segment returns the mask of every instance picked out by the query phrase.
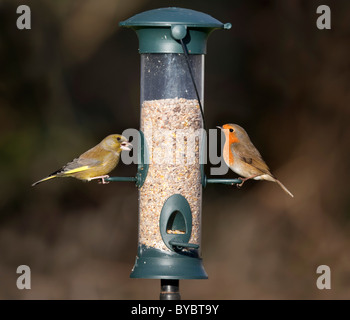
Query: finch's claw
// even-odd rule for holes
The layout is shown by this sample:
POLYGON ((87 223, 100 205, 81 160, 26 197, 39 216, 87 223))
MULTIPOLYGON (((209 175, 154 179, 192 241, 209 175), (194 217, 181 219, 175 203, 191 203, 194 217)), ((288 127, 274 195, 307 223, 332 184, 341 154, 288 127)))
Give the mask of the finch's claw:
POLYGON ((100 185, 101 184, 109 184, 109 181, 105 181, 106 178, 109 178, 109 176, 107 177, 102 177, 100 182, 99 180, 100 185))
POLYGON ((88 181, 95 180, 97 179, 98 181, 99 179, 101 180, 97 183, 102 184, 108 184, 109 182, 110 181, 105 181, 105 179, 109 178, 109 175, 105 175, 103 176, 99 176, 88 179, 88 181))

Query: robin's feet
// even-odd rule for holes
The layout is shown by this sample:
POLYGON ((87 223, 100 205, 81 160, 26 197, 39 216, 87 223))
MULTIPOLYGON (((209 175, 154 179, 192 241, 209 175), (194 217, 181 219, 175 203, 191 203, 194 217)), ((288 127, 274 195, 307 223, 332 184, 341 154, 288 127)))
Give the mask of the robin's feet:
POLYGON ((238 179, 242 181, 241 183, 237 184, 236 183, 237 188, 241 188, 246 180, 250 179, 249 178, 245 178, 239 177, 238 179))
POLYGON ((244 182, 248 180, 253 179, 261 174, 256 174, 258 175, 254 175, 246 178, 239 177, 238 180, 239 178, 242 182, 239 184, 237 184, 237 187, 240 188, 243 186, 244 182))

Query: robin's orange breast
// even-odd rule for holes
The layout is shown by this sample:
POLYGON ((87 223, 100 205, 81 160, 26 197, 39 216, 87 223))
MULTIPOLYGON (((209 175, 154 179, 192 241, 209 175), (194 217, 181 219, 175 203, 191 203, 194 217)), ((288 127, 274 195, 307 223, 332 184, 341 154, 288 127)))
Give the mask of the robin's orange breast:
POLYGON ((231 151, 230 144, 227 140, 226 142, 223 149, 223 157, 225 161, 228 166, 233 166, 234 162, 234 156, 232 152, 231 151))
POLYGON ((237 137, 234 133, 230 133, 227 129, 225 129, 225 140, 226 138, 225 144, 223 150, 223 156, 225 161, 228 166, 233 166, 235 160, 231 149, 231 145, 234 143, 240 143, 239 139, 237 137), (227 133, 226 130, 228 131, 227 133))

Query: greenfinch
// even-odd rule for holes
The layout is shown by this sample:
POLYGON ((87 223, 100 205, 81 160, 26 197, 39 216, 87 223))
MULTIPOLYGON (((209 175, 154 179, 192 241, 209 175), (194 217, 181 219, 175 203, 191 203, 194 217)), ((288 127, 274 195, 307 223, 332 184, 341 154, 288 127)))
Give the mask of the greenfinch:
POLYGON ((221 127, 216 126, 223 131, 225 135, 225 144, 223 150, 223 157, 225 162, 231 170, 244 177, 240 178, 243 182, 238 186, 242 186, 245 181, 249 179, 264 180, 275 182, 290 196, 294 197, 292 193, 277 179, 272 175, 269 168, 256 148, 251 141, 247 133, 243 128, 236 124, 226 124, 221 127))
POLYGON ((113 170, 118 164, 122 150, 131 151, 132 145, 124 136, 117 134, 111 134, 105 138, 97 145, 84 153, 58 170, 46 177, 32 184, 34 186, 42 182, 58 177, 73 177, 85 181, 89 181, 100 178, 103 184, 109 183, 103 179, 110 177, 107 174, 113 170))

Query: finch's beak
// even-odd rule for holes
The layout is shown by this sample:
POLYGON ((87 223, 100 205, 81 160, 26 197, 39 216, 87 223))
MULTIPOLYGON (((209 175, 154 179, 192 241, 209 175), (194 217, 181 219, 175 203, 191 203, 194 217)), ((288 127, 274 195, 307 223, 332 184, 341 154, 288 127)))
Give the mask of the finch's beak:
POLYGON ((218 128, 222 130, 223 128, 219 126, 215 126, 218 128))
POLYGON ((123 150, 130 151, 132 148, 133 147, 131 143, 127 142, 123 142, 122 144, 121 142, 121 149, 123 150))

